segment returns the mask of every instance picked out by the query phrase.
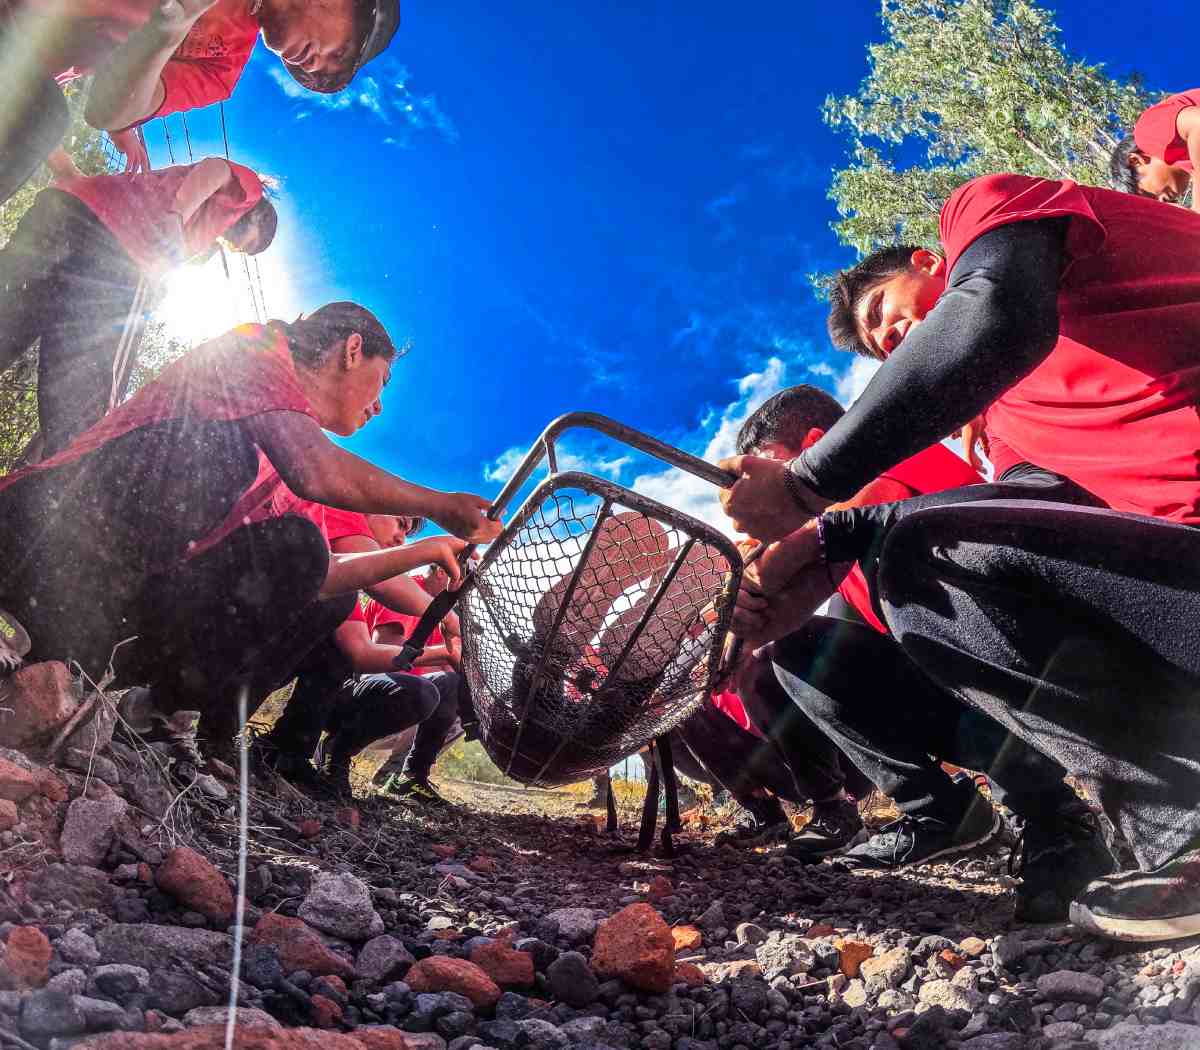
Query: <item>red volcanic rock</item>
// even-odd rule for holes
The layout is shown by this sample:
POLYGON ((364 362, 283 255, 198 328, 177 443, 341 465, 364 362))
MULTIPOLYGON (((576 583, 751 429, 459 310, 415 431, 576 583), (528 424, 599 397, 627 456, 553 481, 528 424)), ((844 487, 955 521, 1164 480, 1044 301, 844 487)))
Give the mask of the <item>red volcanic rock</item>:
POLYGON ((675 964, 674 941, 671 930, 656 910, 643 902, 627 906, 598 926, 592 953, 592 968, 601 976, 619 978, 636 989, 663 994, 670 989, 675 964))
POLYGON ((39 791, 38 778, 28 771, 5 759, 0 758, 0 799, 15 802, 21 802, 39 791))
POLYGON ((656 875, 649 883, 648 897, 652 901, 658 902, 674 894, 674 888, 670 880, 666 877, 662 875, 656 875))
POLYGON ((0 958, 0 988, 18 991, 26 991, 40 988, 46 984, 49 978, 49 965, 53 954, 50 943, 43 933, 35 927, 21 926, 13 929, 9 934, 3 954, 0 958))
POLYGON ((24 666, 6 680, 5 698, 0 711, 0 736, 6 746, 19 748, 48 743, 56 730, 74 714, 79 705, 67 667, 61 662, 49 661, 24 666))
MULTIPOLYGON (((358 1037, 310 1028, 274 1029, 237 1025, 233 1042, 237 1050, 408 1050, 403 1044, 396 1044, 370 1047, 358 1037)), ((149 1034, 116 1032, 93 1036, 75 1044, 73 1050, 225 1050, 225 1025, 207 1025, 172 1034, 149 1034)))
POLYGON ((171 851, 156 873, 155 880, 158 887, 191 910, 199 913, 214 921, 225 923, 233 916, 235 908, 233 893, 221 872, 204 857, 189 847, 181 846, 171 851))
POLYGON ((6 799, 0 799, 0 831, 12 830, 20 821, 20 817, 17 808, 16 803, 6 799))
POLYGON ((693 963, 676 963, 672 977, 673 984, 683 983, 692 988, 702 986, 706 980, 704 973, 693 963))
POLYGON ((478 965, 471 961, 441 956, 432 956, 414 963, 405 976, 405 982, 414 992, 434 992, 449 991, 464 995, 477 1007, 490 1007, 498 1001, 501 995, 501 989, 478 965))
POLYGON ((341 1023, 343 1015, 342 1007, 333 1000, 320 994, 316 994, 311 997, 310 1006, 313 1022, 318 1028, 327 1029, 332 1029, 341 1023))
POLYGON ((334 975, 353 980, 357 974, 350 962, 327 947, 318 934, 301 920, 273 913, 267 913, 258 922, 249 938, 252 943, 270 945, 277 949, 281 964, 286 973, 304 969, 316 976, 334 975))
POLYGON ((532 985, 534 981, 534 958, 528 953, 515 950, 511 946, 511 934, 505 937, 499 938, 490 944, 479 946, 471 952, 470 961, 478 966, 502 989, 523 988, 532 985))

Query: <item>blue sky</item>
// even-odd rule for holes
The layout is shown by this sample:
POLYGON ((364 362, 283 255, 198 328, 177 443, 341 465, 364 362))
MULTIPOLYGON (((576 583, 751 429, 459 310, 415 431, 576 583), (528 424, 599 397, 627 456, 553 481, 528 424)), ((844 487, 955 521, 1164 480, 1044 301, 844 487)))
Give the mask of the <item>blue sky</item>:
MULTIPOLYGON (((284 316, 342 297, 368 304, 412 351, 395 369, 382 416, 349 443, 354 450, 412 480, 437 487, 495 493, 516 456, 552 417, 575 408, 603 412, 703 455, 724 452, 747 408, 788 382, 814 381, 846 397, 861 385, 864 372, 825 344, 822 310, 804 275, 854 261, 828 231, 834 209, 825 196, 830 170, 844 160, 844 143, 819 120, 823 98, 852 91, 865 73, 865 47, 880 35, 876 3, 764 2, 743 10, 727 3, 439 4, 403 0, 403 24, 388 53, 361 72, 350 91, 322 102, 298 92, 261 46, 226 110, 233 158, 281 178, 281 236, 263 259, 269 313, 284 316)), ((1138 68, 1152 86, 1183 89, 1196 78, 1188 37, 1167 20, 1126 5, 1118 18, 1096 18, 1094 4, 1074 3, 1056 8, 1068 50, 1120 73, 1138 68)), ((705 487, 665 475, 603 443, 578 441, 575 455, 587 467, 704 514, 712 512, 705 487)), ((215 108, 188 118, 196 155, 221 149, 215 108)), ((236 320, 253 318, 236 270, 231 307, 236 320)), ((161 124, 147 129, 157 163, 167 160, 161 124)), ((187 317, 224 315, 193 294, 187 317)), ((184 156, 181 124, 170 126, 177 159, 184 156)))

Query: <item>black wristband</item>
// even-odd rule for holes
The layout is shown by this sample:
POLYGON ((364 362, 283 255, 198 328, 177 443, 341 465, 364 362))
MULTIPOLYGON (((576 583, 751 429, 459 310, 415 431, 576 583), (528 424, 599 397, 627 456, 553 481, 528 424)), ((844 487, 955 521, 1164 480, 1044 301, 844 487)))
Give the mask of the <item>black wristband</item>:
POLYGON ((807 472, 803 466, 801 454, 786 464, 785 482, 788 493, 799 508, 809 514, 814 516, 820 513, 824 509, 825 503, 811 488, 806 480, 807 472))

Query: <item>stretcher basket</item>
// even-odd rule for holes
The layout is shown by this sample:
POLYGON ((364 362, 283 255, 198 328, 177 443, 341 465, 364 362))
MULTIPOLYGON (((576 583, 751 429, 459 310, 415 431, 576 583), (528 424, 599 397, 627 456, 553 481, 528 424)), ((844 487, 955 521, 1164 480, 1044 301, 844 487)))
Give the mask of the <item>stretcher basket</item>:
MULTIPOLYGON (((480 720, 480 739, 493 760, 508 776, 528 784, 555 786, 588 779, 667 734, 704 703, 716 674, 742 569, 740 554, 730 539, 700 520, 623 486, 576 470, 560 471, 555 444, 566 430, 588 427, 721 487, 733 483, 731 474, 606 417, 582 412, 562 416, 546 428, 488 512, 499 517, 544 459, 550 474, 511 515, 506 527, 454 595, 442 594, 409 640, 414 654, 424 645, 428 632, 453 603, 462 622, 462 663, 480 720)), ((673 774, 660 760, 656 765, 673 797, 673 774)))

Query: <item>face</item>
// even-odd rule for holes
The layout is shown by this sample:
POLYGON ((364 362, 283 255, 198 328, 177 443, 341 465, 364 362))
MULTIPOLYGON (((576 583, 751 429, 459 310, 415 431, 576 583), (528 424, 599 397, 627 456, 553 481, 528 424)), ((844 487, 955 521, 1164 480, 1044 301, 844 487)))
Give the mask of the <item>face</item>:
POLYGON ((382 390, 390 378, 391 362, 381 357, 368 358, 363 355, 361 337, 353 332, 339 351, 335 352, 328 367, 338 369, 334 398, 334 419, 321 421, 324 427, 341 436, 350 436, 383 411, 380 399, 382 390))
POLYGON ((373 535, 381 547, 398 547, 404 545, 412 529, 413 519, 403 516, 368 514, 366 518, 373 535))
POLYGON ((235 233, 231 230, 227 232, 226 237, 228 244, 238 251, 254 253, 261 241, 263 233, 260 217, 256 214, 251 216, 245 229, 239 233, 235 233))
POLYGON ((431 595, 436 596, 444 591, 448 584, 448 576, 444 569, 439 566, 431 566, 426 575, 425 586, 426 591, 431 595))
POLYGON ((1139 191, 1142 195, 1152 197, 1166 203, 1177 204, 1181 202, 1191 181, 1189 173, 1176 165, 1168 164, 1157 158, 1149 158, 1143 155, 1131 154, 1131 166, 1137 175, 1139 191))
POLYGON ((863 296, 856 309, 856 322, 860 338, 876 357, 883 359, 890 355, 900 344, 912 327, 920 323, 934 306, 945 288, 945 260, 934 253, 920 249, 913 253, 911 267, 877 284, 863 296))
POLYGON ((340 90, 349 81, 357 55, 358 42, 354 22, 354 0, 265 0, 259 17, 265 45, 280 57, 291 76, 308 89, 327 92, 340 90))

